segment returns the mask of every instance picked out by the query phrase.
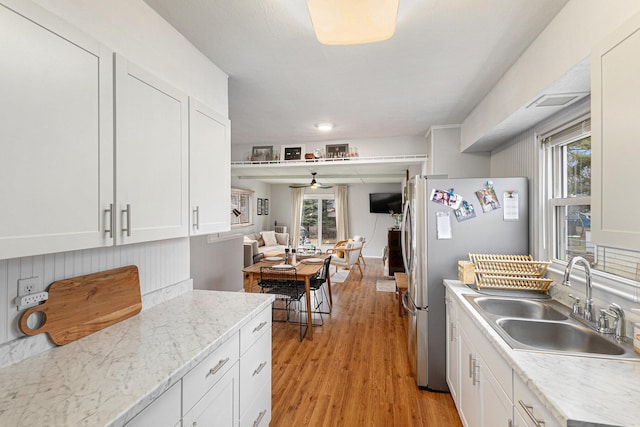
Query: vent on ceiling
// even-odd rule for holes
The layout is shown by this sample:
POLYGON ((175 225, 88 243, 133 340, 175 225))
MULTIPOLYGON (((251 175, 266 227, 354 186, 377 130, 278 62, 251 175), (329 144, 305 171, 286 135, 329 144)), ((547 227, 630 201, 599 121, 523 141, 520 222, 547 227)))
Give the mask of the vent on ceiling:
POLYGON ((533 107, 563 107, 573 103, 577 101, 587 95, 589 93, 567 93, 565 94, 546 94, 541 96, 534 101, 525 108, 533 107))

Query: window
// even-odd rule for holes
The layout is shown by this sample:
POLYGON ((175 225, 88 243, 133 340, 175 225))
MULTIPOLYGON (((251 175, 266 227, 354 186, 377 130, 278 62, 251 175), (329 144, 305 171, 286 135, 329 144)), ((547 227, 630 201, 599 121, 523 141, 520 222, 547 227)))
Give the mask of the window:
POLYGON ((300 235, 301 244, 311 244, 316 246, 331 245, 335 244, 337 235, 335 202, 333 194, 304 195, 300 235))
POLYGON ((252 209, 253 191, 240 189, 235 189, 231 188, 231 227, 239 227, 252 225, 252 209))
POLYGON ((543 140, 547 147, 548 173, 550 177, 549 198, 549 214, 550 240, 552 244, 552 257, 558 260, 567 261, 574 256, 582 256, 590 262, 594 269, 633 280, 640 280, 640 253, 612 248, 595 246, 591 241, 591 142, 590 121, 586 119, 553 134, 543 140))

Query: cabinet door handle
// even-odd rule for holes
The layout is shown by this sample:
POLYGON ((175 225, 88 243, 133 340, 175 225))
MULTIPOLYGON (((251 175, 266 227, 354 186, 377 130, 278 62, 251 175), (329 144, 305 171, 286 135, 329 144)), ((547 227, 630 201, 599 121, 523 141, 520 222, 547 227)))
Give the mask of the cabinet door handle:
POLYGON ((265 322, 262 322, 257 326, 253 329, 252 333, 254 333, 260 331, 263 327, 267 325, 268 322, 264 321, 265 322))
MULTIPOLYGON (((468 370, 469 374, 469 378, 473 378, 473 368, 475 360, 474 359, 471 353, 469 353, 469 368, 468 370)), ((474 384, 475 386, 475 383, 474 384)))
POLYGON ((197 230, 199 230, 200 223, 199 206, 196 206, 194 210, 193 208, 193 218, 194 228, 197 230))
POLYGON ((521 400, 519 400, 519 403, 525 412, 533 422, 534 423, 536 427, 543 427, 545 426, 545 422, 544 420, 540 420, 535 417, 533 413, 533 406, 525 403, 521 400))
POLYGON ((131 236, 131 205, 127 203, 126 207, 127 208, 121 212, 125 214, 126 218, 127 227, 126 228, 122 228, 122 232, 127 234, 125 235, 130 236, 131 236))
POLYGON ((105 209, 105 214, 108 215, 108 220, 107 222, 105 217, 105 228, 104 232, 109 234, 109 238, 113 238, 114 222, 113 208, 113 204, 110 204, 108 209, 105 209), (108 230, 106 227, 108 223, 108 230))
POLYGON ((266 414, 267 410, 265 409, 259 413, 259 415, 254 422, 252 426, 255 427, 256 427, 259 425, 266 414))
POLYGON ((474 386, 480 382, 479 378, 480 368, 479 364, 476 364, 474 360, 473 374, 472 379, 472 385, 474 386))
POLYGON ((450 341, 455 341, 456 339, 456 325, 453 323, 451 323, 450 332, 450 341))
POLYGON ((214 375, 230 360, 228 356, 227 358, 220 360, 217 364, 217 365, 210 369, 210 370, 205 377, 205 378, 209 376, 210 375, 214 375))
POLYGON ((260 364, 257 369, 253 372, 252 376, 254 376, 258 375, 267 364, 266 360, 265 362, 260 363, 260 364))

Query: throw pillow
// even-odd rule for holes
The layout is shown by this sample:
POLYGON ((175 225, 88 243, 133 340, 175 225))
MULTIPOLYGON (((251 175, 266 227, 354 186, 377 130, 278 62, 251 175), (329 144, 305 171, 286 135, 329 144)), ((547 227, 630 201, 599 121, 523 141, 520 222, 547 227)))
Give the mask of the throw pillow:
POLYGON ((286 246, 288 243, 288 233, 277 233, 276 231, 275 236, 278 245, 282 245, 286 246))
POLYGON ((261 232, 262 237, 264 240, 265 246, 277 246, 278 244, 277 239, 276 241, 275 231, 265 231, 261 232))

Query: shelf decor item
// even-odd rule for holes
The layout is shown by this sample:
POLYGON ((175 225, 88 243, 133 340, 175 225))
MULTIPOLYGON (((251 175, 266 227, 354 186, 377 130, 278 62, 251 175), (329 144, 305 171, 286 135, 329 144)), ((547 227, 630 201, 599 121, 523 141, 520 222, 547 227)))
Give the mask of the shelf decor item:
POLYGON ((252 149, 251 161, 271 161, 273 158, 273 146, 253 146, 252 149))
POLYGON ((347 158, 349 153, 349 144, 329 144, 325 146, 326 158, 347 158))
POLYGON ((294 145, 283 145, 281 148, 281 159, 286 161, 293 160, 302 160, 305 158, 306 148, 306 144, 298 144, 294 145))

